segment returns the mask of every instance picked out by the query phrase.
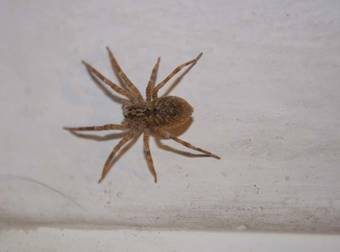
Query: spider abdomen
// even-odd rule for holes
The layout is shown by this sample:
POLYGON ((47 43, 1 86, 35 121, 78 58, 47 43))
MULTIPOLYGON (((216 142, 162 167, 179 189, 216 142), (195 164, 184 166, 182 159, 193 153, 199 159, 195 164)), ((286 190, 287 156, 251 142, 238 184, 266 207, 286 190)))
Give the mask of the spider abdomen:
POLYGON ((174 96, 167 96, 165 97, 158 98, 153 101, 149 103, 139 104, 134 104, 128 105, 123 108, 123 112, 126 122, 131 126, 135 128, 150 128, 163 127, 168 128, 176 126, 181 124, 189 119, 192 115, 193 109, 189 103, 182 98, 174 96))
POLYGON ((160 123, 155 122, 156 126, 163 127, 171 127, 182 123, 191 117, 192 113, 193 113, 193 109, 189 103, 182 98, 174 96, 167 96, 154 100, 154 106, 157 110, 155 118, 160 120, 160 123))

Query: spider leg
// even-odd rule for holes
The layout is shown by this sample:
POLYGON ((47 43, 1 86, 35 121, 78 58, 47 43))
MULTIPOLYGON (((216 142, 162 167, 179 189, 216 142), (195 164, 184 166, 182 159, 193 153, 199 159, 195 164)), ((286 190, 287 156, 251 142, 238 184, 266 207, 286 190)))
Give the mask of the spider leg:
POLYGON ((200 152, 206 154, 210 157, 216 158, 217 159, 221 159, 220 157, 208 151, 198 147, 194 146, 191 144, 190 143, 178 138, 179 137, 174 136, 167 132, 162 131, 158 133, 160 133, 162 137, 169 138, 181 144, 186 147, 200 152))
POLYGON ((131 100, 135 99, 135 96, 128 91, 120 87, 116 84, 115 84, 107 78, 104 76, 97 70, 89 64, 84 61, 83 62, 91 76, 99 79, 109 86, 116 92, 124 96, 129 98, 131 100))
POLYGON ((118 124, 105 124, 107 125, 94 126, 76 127, 64 127, 65 130, 74 131, 94 131, 111 130, 122 130, 126 129, 126 126, 118 124))
POLYGON ((143 141, 144 139, 144 152, 147 163, 150 171, 154 178, 154 182, 157 183, 157 175, 154 166, 153 161, 150 150, 149 143, 149 136, 150 136, 148 132, 144 132, 143 141))
POLYGON ((178 66, 165 78, 158 84, 156 86, 153 90, 152 96, 154 97, 152 98, 157 98, 158 94, 158 91, 174 76, 185 67, 192 64, 192 65, 196 64, 198 60, 199 60, 203 53, 200 53, 196 58, 178 66))
POLYGON ((133 84, 123 71, 118 63, 109 47, 106 47, 106 48, 108 52, 111 63, 111 65, 114 71, 118 77, 123 87, 124 88, 132 93, 138 99, 143 101, 143 98, 141 94, 134 84, 133 84))
POLYGON ((98 182, 99 183, 103 182, 102 181, 106 176, 110 170, 112 168, 111 163, 113 159, 117 153, 123 146, 125 144, 134 137, 136 137, 136 135, 132 132, 130 132, 130 133, 123 137, 113 149, 109 156, 108 157, 104 165, 102 172, 101 177, 98 182))
POLYGON ((184 151, 180 150, 177 149, 163 143, 159 137, 156 137, 156 143, 158 147, 164 150, 175 153, 181 155, 189 157, 210 157, 210 155, 206 154, 198 154, 184 151))
POLYGON ((160 57, 158 57, 157 61, 152 70, 149 82, 148 83, 146 90, 146 98, 147 102, 151 101, 152 95, 153 90, 155 85, 156 80, 159 67, 160 59, 160 57))
POLYGON ((187 67, 185 71, 178 76, 171 84, 168 88, 162 95, 162 97, 164 96, 168 96, 173 89, 177 86, 188 72, 190 72, 190 70, 194 67, 196 63, 191 64, 189 67, 187 67))

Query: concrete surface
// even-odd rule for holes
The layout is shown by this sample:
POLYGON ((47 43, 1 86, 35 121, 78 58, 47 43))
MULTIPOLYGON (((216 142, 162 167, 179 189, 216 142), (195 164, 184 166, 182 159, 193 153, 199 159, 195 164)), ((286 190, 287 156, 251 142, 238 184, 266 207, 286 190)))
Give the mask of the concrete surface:
POLYGON ((334 1, 148 1, 2 1, 0 11, 1 38, 0 43, 0 112, 1 116, 0 147, 0 222, 5 226, 24 226, 77 227, 115 229, 123 227, 161 228, 171 230, 237 230, 334 233, 340 232, 340 134, 340 1, 334 1), (115 81, 104 46, 110 46, 130 78, 144 92, 151 68, 158 56, 162 56, 159 77, 163 77, 174 67, 204 52, 200 61, 174 90, 173 94, 184 97, 195 107, 194 122, 182 138, 222 156, 222 160, 189 158, 160 150, 152 141, 151 147, 160 183, 154 184, 145 162, 140 141, 116 163, 106 180, 101 184, 97 184, 104 161, 117 140, 97 141, 76 137, 62 130, 62 126, 94 125, 122 121, 121 108, 102 92, 90 78, 80 60, 86 60, 115 81))

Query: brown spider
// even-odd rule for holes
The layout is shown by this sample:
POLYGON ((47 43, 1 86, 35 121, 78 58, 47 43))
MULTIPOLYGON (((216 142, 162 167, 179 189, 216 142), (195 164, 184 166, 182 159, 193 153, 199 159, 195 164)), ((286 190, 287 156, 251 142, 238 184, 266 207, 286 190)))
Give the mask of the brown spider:
MULTIPOLYGON (((164 79, 156 85, 155 83, 160 61, 159 57, 153 68, 146 90, 146 101, 139 91, 122 70, 109 48, 107 48, 112 67, 120 82, 121 87, 115 84, 104 76, 89 64, 83 61, 90 75, 102 81, 118 93, 128 99, 123 99, 122 106, 124 118, 122 124, 109 124, 98 126, 76 127, 65 127, 63 128, 72 132, 79 131, 125 130, 126 133, 114 148, 105 162, 101 177, 97 183, 102 181, 111 169, 113 160, 125 152, 129 145, 132 144, 143 134, 144 146, 144 153, 150 171, 154 178, 155 184, 157 181, 157 177, 149 147, 149 139, 150 135, 154 136, 158 141, 161 139, 171 139, 189 148, 200 152, 204 154, 194 154, 176 150, 177 153, 191 156, 212 157, 220 160, 220 157, 206 150, 196 147, 185 141, 178 138, 174 132, 179 128, 191 121, 193 109, 190 104, 180 97, 164 95, 158 98, 158 91, 177 73, 185 67, 190 65, 190 68, 194 66, 202 55, 202 52, 194 59, 178 66, 164 79)), ((168 146, 162 145, 167 150, 175 150, 168 146)))

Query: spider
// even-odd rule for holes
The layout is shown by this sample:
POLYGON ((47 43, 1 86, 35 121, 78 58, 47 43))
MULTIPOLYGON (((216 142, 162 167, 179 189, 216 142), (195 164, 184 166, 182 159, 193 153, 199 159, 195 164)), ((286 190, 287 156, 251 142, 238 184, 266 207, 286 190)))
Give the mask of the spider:
MULTIPOLYGON (((157 174, 155 170, 154 165, 149 146, 149 137, 153 135, 160 144, 159 139, 171 139, 188 148, 192 149, 202 154, 195 154, 177 150, 173 152, 190 156, 211 157, 220 159, 220 157, 208 151, 193 145, 179 138, 174 132, 185 125, 192 120, 193 107, 182 98, 166 94, 159 97, 157 92, 173 77, 185 67, 190 66, 187 71, 191 69, 197 62, 202 55, 202 52, 194 59, 178 66, 166 77, 156 85, 156 80, 160 61, 159 57, 153 67, 149 81, 146 90, 146 99, 144 99, 141 93, 125 74, 118 63, 108 46, 107 49, 114 73, 117 75, 120 86, 114 83, 104 76, 92 66, 84 61, 81 62, 86 66, 89 73, 95 80, 99 80, 106 84, 114 91, 124 97, 122 107, 124 119, 121 124, 108 124, 97 126, 75 127, 64 127, 64 129, 74 133, 78 131, 92 131, 121 130, 125 133, 109 155, 104 165, 101 176, 98 182, 99 183, 104 179, 112 167, 113 160, 126 152, 129 145, 133 144, 143 133, 144 154, 149 169, 154 178, 154 182, 157 183, 157 174)), ((166 150, 176 150, 171 147, 164 145, 166 150)))

